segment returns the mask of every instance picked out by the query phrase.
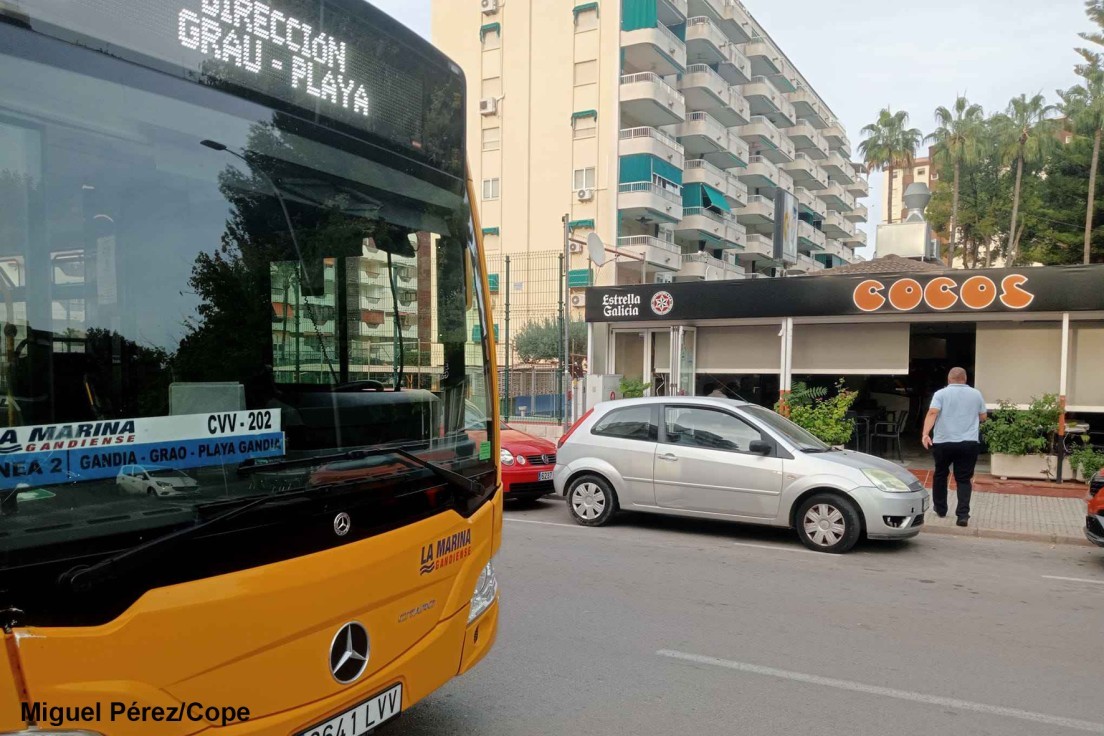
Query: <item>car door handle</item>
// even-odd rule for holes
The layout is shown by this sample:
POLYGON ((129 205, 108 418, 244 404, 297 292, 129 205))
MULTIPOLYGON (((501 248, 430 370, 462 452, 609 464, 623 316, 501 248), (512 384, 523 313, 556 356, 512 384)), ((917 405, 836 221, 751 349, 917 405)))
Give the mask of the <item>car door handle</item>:
POLYGON ((677 462, 679 458, 673 454, 661 454, 656 457, 660 460, 670 462, 677 462))

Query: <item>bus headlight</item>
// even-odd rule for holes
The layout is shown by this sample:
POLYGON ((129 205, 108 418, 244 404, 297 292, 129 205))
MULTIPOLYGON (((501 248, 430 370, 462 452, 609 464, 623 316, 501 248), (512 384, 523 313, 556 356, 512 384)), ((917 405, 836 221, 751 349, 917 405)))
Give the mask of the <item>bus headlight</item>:
POLYGON ((479 576, 471 601, 468 623, 472 623, 488 609, 494 601, 497 594, 497 583, 493 563, 489 561, 479 576))

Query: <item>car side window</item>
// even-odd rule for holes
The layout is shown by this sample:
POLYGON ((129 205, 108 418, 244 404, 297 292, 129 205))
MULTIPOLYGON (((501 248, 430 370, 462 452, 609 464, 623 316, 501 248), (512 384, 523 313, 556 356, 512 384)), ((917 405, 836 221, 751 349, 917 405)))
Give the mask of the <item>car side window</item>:
POLYGON ((664 416, 666 442, 671 444, 746 453, 750 452, 751 442, 765 440, 763 433, 745 421, 728 413, 716 410, 690 407, 665 407, 664 416))
POLYGON ((658 426, 656 420, 656 412, 654 406, 645 405, 614 410, 596 424, 591 433, 595 435, 625 439, 655 442, 658 438, 658 426))

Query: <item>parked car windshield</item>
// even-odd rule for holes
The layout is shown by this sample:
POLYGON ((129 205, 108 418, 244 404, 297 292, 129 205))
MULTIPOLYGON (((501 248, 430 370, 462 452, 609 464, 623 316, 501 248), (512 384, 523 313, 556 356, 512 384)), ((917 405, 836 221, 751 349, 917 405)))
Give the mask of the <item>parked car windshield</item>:
POLYGON ((806 451, 825 451, 831 448, 809 432, 773 411, 760 406, 746 406, 741 408, 754 418, 782 436, 799 450, 806 451))

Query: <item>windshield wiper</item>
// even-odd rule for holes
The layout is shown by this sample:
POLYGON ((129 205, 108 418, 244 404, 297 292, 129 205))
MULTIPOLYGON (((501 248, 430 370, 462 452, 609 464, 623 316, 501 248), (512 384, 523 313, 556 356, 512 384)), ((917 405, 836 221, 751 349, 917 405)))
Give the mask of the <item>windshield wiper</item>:
POLYGON ((395 367, 394 382, 394 391, 401 391, 404 377, 405 365, 405 337, 403 333, 399 308, 399 301, 392 258, 392 254, 389 249, 386 254, 387 256, 388 278, 392 297, 394 329, 393 338, 397 344, 397 363, 395 367))
POLYGON ((828 447, 824 448, 814 447, 801 447, 801 451, 807 454, 823 454, 835 451, 834 448, 828 447))
POLYGON ((98 585, 118 578, 138 567, 148 566, 181 542, 260 507, 275 505, 279 503, 298 504, 309 500, 296 492, 292 494, 280 494, 251 499, 242 505, 204 521, 200 521, 188 527, 163 535, 124 551, 108 557, 90 566, 78 565, 59 576, 57 583, 73 592, 87 592, 98 585), (289 500, 289 495, 298 496, 289 500))

